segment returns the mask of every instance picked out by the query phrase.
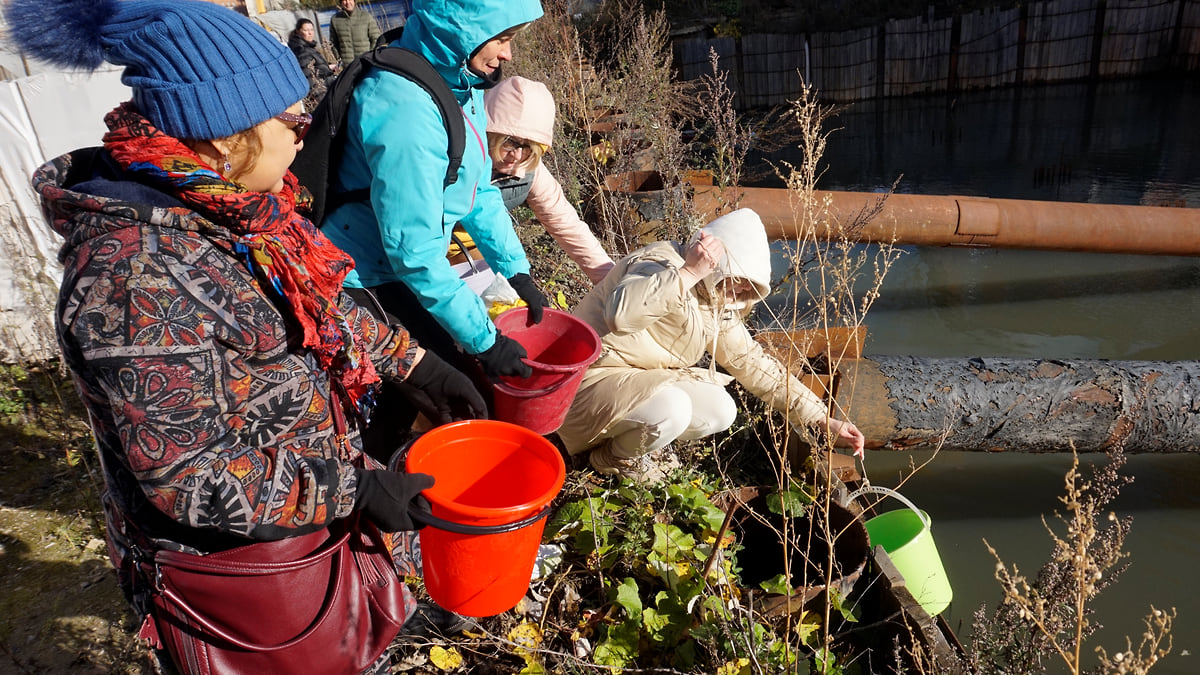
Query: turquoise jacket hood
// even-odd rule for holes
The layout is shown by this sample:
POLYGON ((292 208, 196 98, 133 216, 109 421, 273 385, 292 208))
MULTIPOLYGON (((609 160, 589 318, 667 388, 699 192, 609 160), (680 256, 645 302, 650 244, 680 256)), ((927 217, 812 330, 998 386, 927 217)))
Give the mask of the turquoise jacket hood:
POLYGON ((537 0, 419 0, 413 3, 413 13, 407 20, 403 34, 395 44, 419 53, 429 61, 458 94, 483 82, 480 76, 468 70, 467 63, 471 55, 488 41, 512 27, 533 21, 542 16, 542 8, 537 0))
POLYGON ((529 263, 498 189, 491 184, 492 162, 486 146, 486 119, 481 78, 466 68, 471 53, 502 32, 542 15, 538 0, 418 0, 401 38, 392 44, 410 49, 427 58, 456 94, 465 126, 466 144, 457 180, 447 188, 443 182, 448 165, 448 139, 439 109, 425 89, 403 77, 377 69, 367 74, 355 89, 347 118, 344 153, 333 180, 337 192, 370 188, 370 201, 346 203, 328 214, 322 228, 332 241, 355 259, 356 267, 344 280, 345 286, 370 288, 403 281, 424 307, 466 352, 476 355, 494 345, 497 333, 483 303, 451 267, 446 257, 453 226, 460 224, 473 239, 492 271, 507 278, 529 271, 529 263))

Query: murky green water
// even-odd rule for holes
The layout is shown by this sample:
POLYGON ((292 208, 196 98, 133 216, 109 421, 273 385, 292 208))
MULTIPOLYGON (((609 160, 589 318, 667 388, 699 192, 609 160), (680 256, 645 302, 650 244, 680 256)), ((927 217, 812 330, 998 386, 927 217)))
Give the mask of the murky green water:
MULTIPOLYGON (((902 175, 898 192, 1103 203, 1200 206, 1200 126, 1193 123, 1200 108, 1200 81, 1155 81, 1043 87, 1014 91, 861 103, 838 117, 825 154, 828 169, 819 187, 831 190, 878 191, 902 175)), ((1120 360, 1200 360, 1200 259, 979 249, 909 248, 886 277, 880 301, 868 316, 867 354, 945 357, 1098 358, 1120 360)), ((975 608, 999 601, 999 587, 992 578, 995 562, 982 542, 985 538, 1006 560, 1033 576, 1051 549, 1040 519, 1056 510, 1071 457, 942 452, 900 489, 933 516, 934 534, 956 594, 946 616, 966 639, 975 608)), ((1126 471, 1136 479, 1114 504, 1117 513, 1135 518, 1126 549, 1131 554, 1129 571, 1096 603, 1097 621, 1107 626, 1088 645, 1104 645, 1110 653, 1124 648, 1126 634, 1137 643, 1144 628, 1140 619, 1151 607, 1178 607, 1174 653, 1152 672, 1179 675, 1200 671, 1200 597, 1192 572, 1200 558, 1200 455, 1141 455, 1130 458, 1126 471)), ((932 453, 869 453, 866 469, 873 483, 895 487, 912 459, 919 465, 932 453)), ((1104 461, 1102 456, 1084 456, 1086 462, 1104 461)))

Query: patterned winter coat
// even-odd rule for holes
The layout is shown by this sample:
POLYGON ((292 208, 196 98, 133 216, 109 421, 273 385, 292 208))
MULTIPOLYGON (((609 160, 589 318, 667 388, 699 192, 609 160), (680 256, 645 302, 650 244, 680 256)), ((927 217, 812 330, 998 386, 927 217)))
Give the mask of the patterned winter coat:
MULTIPOLYGON (((339 445, 330 396, 330 379, 308 349, 297 348, 301 337, 235 250, 235 235, 154 189, 119 179, 101 150, 89 148, 52 160, 34 175, 34 187, 42 197, 55 230, 66 239, 59 255, 65 269, 57 311, 57 337, 79 393, 87 408, 102 459, 110 497, 142 531, 170 547, 207 552, 247 543, 246 539, 271 540, 311 532, 351 513, 356 498, 355 466, 377 465, 361 453, 358 432, 351 428, 347 442, 339 445)), ((410 366, 415 347, 406 334, 377 323, 343 294, 339 302, 382 377, 403 378, 410 366)))

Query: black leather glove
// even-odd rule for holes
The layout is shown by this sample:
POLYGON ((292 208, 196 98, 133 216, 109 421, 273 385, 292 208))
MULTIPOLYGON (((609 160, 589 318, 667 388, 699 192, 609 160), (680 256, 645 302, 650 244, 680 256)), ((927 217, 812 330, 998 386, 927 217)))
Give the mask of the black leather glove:
POLYGON ((534 324, 540 323, 543 317, 543 308, 550 306, 548 301, 529 275, 524 273, 519 273, 508 279, 509 283, 519 296, 528 306, 530 321, 534 324))
POLYGON ((532 368, 521 360, 527 356, 527 352, 521 344, 497 331, 495 343, 485 351, 475 355, 483 366, 486 373, 491 377, 504 376, 515 376, 525 378, 532 376, 532 368))
POLYGON ((418 497, 420 492, 433 486, 435 481, 431 475, 420 473, 410 474, 384 470, 356 469, 357 481, 356 508, 369 518, 384 531, 390 532, 419 529, 424 524, 412 520, 408 513, 409 504, 418 497))
POLYGON ((401 393, 414 404, 432 421, 439 425, 462 419, 487 419, 487 408, 483 398, 467 376, 450 365, 431 351, 426 350, 418 363, 397 386, 401 393))

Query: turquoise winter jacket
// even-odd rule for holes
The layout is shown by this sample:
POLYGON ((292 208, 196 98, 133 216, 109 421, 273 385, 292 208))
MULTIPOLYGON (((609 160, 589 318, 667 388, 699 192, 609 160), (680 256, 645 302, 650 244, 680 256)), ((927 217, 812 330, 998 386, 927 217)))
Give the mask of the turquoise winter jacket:
POLYGON ((454 223, 464 225, 493 271, 506 277, 529 272, 529 265, 498 189, 490 183, 492 163, 486 147, 486 114, 480 87, 485 81, 466 67, 472 52, 505 30, 542 16, 538 0, 417 0, 400 39, 393 44, 424 55, 447 82, 462 106, 466 131, 466 147, 456 183, 442 189, 448 161, 446 131, 434 100, 419 86, 402 77, 379 70, 369 73, 356 89, 348 115, 345 150, 334 186, 338 191, 370 187, 371 202, 344 204, 327 216, 322 229, 334 243, 355 258, 356 268, 344 282, 349 287, 369 287, 402 280, 466 352, 477 354, 494 345, 496 332, 482 302, 453 271, 446 256, 454 223))

